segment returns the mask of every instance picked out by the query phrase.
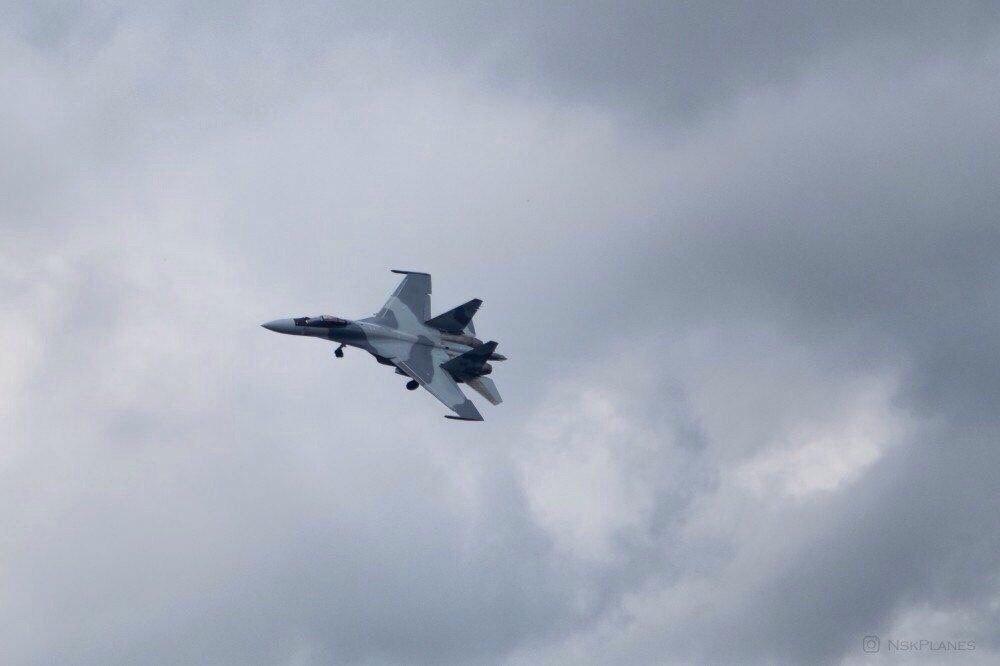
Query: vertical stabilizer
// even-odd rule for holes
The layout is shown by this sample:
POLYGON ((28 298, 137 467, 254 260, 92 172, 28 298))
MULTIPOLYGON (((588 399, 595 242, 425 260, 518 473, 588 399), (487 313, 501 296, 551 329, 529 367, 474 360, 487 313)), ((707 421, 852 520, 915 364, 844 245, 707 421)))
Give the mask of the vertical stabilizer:
POLYGON ((467 332, 474 336, 474 328, 472 324, 472 319, 483 302, 479 299, 472 299, 464 304, 426 321, 426 325, 445 333, 460 335, 467 332))

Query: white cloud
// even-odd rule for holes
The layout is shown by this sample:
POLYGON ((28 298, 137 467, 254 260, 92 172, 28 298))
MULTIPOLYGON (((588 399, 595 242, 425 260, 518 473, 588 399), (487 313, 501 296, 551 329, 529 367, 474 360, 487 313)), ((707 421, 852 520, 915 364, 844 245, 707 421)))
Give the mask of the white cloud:
POLYGON ((775 433, 776 440, 763 451, 732 470, 737 483, 757 497, 775 494, 801 499, 817 493, 839 490, 856 479, 881 456, 884 450, 904 434, 905 418, 894 412, 891 402, 897 390, 897 382, 883 379, 869 379, 856 388, 849 389, 848 405, 833 405, 824 422, 797 423, 785 433, 775 433))
POLYGON ((592 16, 456 14, 439 7, 385 18, 358 8, 217 6, 186 10, 153 5, 141 10, 30 8, 0 29, 4 86, 0 221, 0 416, 3 420, 0 654, 10 662, 424 663, 526 662, 807 661, 850 656, 857 631, 898 618, 901 632, 971 627, 984 636, 995 613, 996 530, 982 525, 995 507, 995 284, 995 51, 958 26, 921 15, 939 45, 913 54, 909 21, 884 44, 885 18, 855 15, 814 52, 811 16, 766 13, 706 36, 705 72, 675 57, 691 50, 658 37, 717 25, 703 16, 592 16), (334 362, 328 346, 267 334, 257 323, 278 316, 323 312, 352 316, 373 311, 392 286, 391 266, 433 271, 436 310, 478 296, 488 301, 478 323, 511 358, 495 375, 506 401, 475 428, 438 418, 441 407, 359 353, 334 362), (711 41, 748 30, 752 52, 734 56, 711 41), (522 25, 558 27, 551 43, 522 25), (593 49, 588 34, 628 48, 593 49), (915 523, 947 538, 926 539, 915 523))
POLYGON ((616 555, 616 538, 622 530, 641 525, 647 520, 653 505, 652 489, 636 474, 635 461, 655 449, 670 444, 658 441, 664 434, 648 431, 642 424, 631 422, 620 410, 619 402, 629 398, 606 388, 568 383, 553 387, 553 396, 533 414, 527 429, 528 441, 519 448, 518 463, 532 511, 541 525, 551 533, 566 554, 585 560, 613 560, 616 555))

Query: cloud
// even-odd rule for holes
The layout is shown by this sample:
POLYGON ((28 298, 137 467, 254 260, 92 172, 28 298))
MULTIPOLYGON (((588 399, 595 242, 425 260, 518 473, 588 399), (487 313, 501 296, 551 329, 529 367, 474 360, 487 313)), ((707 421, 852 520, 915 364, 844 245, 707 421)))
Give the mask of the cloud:
POLYGON ((5 88, 0 230, 2 477, 3 658, 12 663, 478 663, 851 662, 864 635, 977 640, 976 659, 995 656, 998 547, 996 311, 997 14, 989 3, 967 3, 946 11, 788 5, 715 11, 667 6, 578 9, 470 6, 264 5, 32 8, 14 11, 0 38, 5 88), (436 405, 356 353, 334 362, 328 347, 266 334, 256 324, 278 316, 325 312, 352 317, 374 310, 392 287, 390 266, 433 271, 436 312, 475 296, 486 300, 478 326, 511 356, 496 375, 506 400, 478 430, 438 419, 436 405))

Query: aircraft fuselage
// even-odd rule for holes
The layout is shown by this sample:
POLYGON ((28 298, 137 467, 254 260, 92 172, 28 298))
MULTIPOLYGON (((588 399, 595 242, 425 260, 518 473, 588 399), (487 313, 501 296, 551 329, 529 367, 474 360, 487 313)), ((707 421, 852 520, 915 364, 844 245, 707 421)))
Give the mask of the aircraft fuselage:
MULTIPOLYGON (((274 320, 262 325, 266 329, 285 334, 319 338, 351 347, 360 348, 378 357, 378 342, 383 341, 396 341, 442 349, 459 354, 463 353, 481 345, 481 341, 471 336, 449 335, 428 328, 418 333, 403 331, 368 320, 349 320, 333 317, 304 317, 274 320)), ((492 360, 504 360, 500 354, 493 354, 492 360)))

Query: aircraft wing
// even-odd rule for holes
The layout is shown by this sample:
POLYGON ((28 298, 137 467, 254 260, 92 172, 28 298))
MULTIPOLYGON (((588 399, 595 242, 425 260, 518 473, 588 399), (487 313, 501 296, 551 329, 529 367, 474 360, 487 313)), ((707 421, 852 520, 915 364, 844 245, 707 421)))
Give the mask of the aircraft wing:
POLYGON ((382 308, 375 316, 386 324, 394 328, 417 330, 423 328, 424 322, 430 318, 430 308, 431 276, 427 273, 399 270, 392 270, 393 273, 405 274, 405 276, 391 295, 382 308))
POLYGON ((457 416, 445 416, 448 418, 477 421, 482 421, 483 417, 473 403, 465 396, 452 376, 439 366, 451 357, 444 350, 422 345, 399 345, 400 351, 404 351, 403 347, 408 347, 405 352, 389 357, 392 363, 430 392, 436 398, 455 412, 457 416))

